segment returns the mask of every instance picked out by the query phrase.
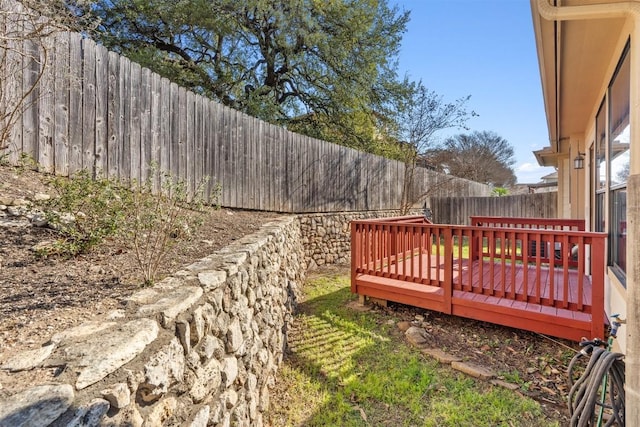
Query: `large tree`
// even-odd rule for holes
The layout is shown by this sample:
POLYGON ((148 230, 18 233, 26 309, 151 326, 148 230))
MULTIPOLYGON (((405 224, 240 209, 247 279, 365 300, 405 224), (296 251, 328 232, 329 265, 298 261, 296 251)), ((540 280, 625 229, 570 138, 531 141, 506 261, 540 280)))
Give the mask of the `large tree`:
POLYGON ((516 178, 512 167, 515 162, 514 150, 509 142, 494 132, 488 131, 475 131, 469 134, 459 134, 446 139, 437 149, 430 150, 425 157, 430 164, 443 171, 455 176, 490 184, 500 187, 516 183, 516 178))
POLYGON ((249 114, 318 137, 371 151, 369 146, 375 139, 376 117, 387 115, 386 110, 392 98, 405 90, 396 73, 398 49, 410 15, 388 5, 385 0, 98 0, 87 13, 97 16, 100 22, 94 35, 109 48, 117 51, 182 85, 249 114))

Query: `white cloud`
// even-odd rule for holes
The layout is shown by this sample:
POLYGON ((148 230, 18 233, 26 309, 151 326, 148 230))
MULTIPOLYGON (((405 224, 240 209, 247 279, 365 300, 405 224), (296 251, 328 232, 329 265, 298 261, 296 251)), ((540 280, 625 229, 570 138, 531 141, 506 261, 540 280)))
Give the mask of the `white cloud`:
POLYGON ((533 172, 541 169, 543 168, 538 165, 533 163, 527 162, 521 164, 521 165, 517 167, 516 172, 533 172))
POLYGON ((553 172, 555 169, 551 167, 542 167, 535 163, 528 162, 524 162, 516 167, 515 172, 517 179, 518 183, 536 183, 541 181, 541 177, 553 172))

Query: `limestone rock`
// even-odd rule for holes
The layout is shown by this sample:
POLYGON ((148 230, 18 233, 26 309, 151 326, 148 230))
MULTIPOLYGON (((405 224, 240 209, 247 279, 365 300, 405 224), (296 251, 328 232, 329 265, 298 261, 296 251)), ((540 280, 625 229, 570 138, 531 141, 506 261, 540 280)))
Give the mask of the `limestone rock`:
POLYGON ((227 276, 227 272, 220 270, 210 271, 202 272, 198 273, 198 279, 205 291, 209 291, 214 289, 225 283, 227 276))
POLYGON ((158 334, 159 328, 155 321, 148 319, 136 319, 118 327, 112 328, 100 334, 90 336, 86 341, 72 344, 62 350, 62 354, 68 358, 70 365, 80 367, 80 371, 76 384, 76 389, 82 389, 100 380, 130 361, 144 350, 147 345, 155 340, 158 334))
POLYGON ((452 368, 474 377, 486 380, 494 377, 496 375, 494 373, 485 367, 476 365, 471 363, 459 362, 454 361, 450 364, 452 368))
POLYGON ((411 344, 415 346, 420 347, 428 343, 429 340, 430 339, 425 329, 414 326, 412 326, 406 330, 405 335, 407 339, 411 344))
POLYGON ((46 217, 43 213, 42 213, 37 212, 32 215, 31 214, 30 221, 32 226, 39 227, 45 227, 48 225, 48 221, 46 217))
POLYGON ((117 383, 110 388, 101 391, 101 395, 109 402, 111 406, 117 409, 121 409, 129 405, 131 393, 126 383, 117 383))
POLYGON ((227 390, 220 396, 220 400, 223 401, 227 409, 232 409, 238 402, 238 395, 236 391, 232 388, 227 390))
POLYGON ((143 289, 133 294, 126 298, 126 301, 136 304, 148 304, 152 302, 158 298, 160 294, 156 289, 152 288, 146 288, 148 289, 143 289))
POLYGON ((223 359, 221 370, 225 383, 224 382, 225 387, 229 387, 235 381, 238 376, 239 369, 238 368, 238 362, 236 358, 237 357, 229 356, 223 359))
POLYGON ((115 309, 106 314, 106 319, 109 320, 115 320, 125 318, 126 314, 125 310, 121 309, 115 309))
POLYGON ((135 405, 131 405, 117 412, 113 417, 107 418, 102 420, 101 426, 116 427, 126 426, 129 427, 142 427, 144 420, 135 405))
POLYGON ((244 338, 243 337, 239 319, 237 317, 232 320, 227 332, 227 342, 226 344, 228 353, 234 353, 239 350, 244 342, 244 338))
POLYGON ((224 355, 225 352, 224 347, 224 342, 218 338, 211 335, 206 335, 195 349, 200 357, 202 359, 207 360, 213 357, 217 359, 221 359, 224 355))
POLYGON ((190 390, 190 394, 192 398, 196 403, 200 402, 211 392, 217 390, 220 386, 222 381, 221 376, 221 369, 220 364, 216 359, 212 359, 196 371, 196 378, 190 390))
POLYGON ((28 206, 31 203, 27 200, 22 198, 16 198, 12 200, 10 204, 11 206, 20 207, 28 206))
POLYGON ((46 346, 32 350, 25 351, 16 355, 5 362, 0 368, 6 370, 13 372, 32 369, 38 366, 49 357, 55 347, 55 344, 51 344, 46 346))
POLYGON ((207 404, 199 409, 195 415, 187 422, 183 423, 181 427, 206 427, 208 423, 210 408, 207 404))
POLYGON ((155 302, 141 307, 138 311, 138 315, 143 316, 149 316, 160 312, 162 316, 162 325, 165 327, 174 320, 177 316, 193 306, 202 295, 203 291, 201 287, 188 286, 183 287, 170 290, 155 302))
POLYGON ((154 355, 150 359, 148 363, 144 365, 145 382, 139 385, 138 390, 145 402, 151 402, 156 400, 169 391, 169 387, 174 383, 183 381, 185 366, 184 349, 175 337, 170 343, 161 349, 154 355))
POLYGON ((61 385, 45 385, 33 387, 8 397, 0 401, 0 426, 46 426, 50 424, 66 411, 72 405, 74 398, 73 386, 66 384, 61 385))
POLYGON ((94 334, 97 334, 110 328, 118 324, 114 322, 95 321, 91 321, 55 334, 49 341, 53 343, 58 344, 68 341, 77 341, 94 334))
POLYGON ((91 401, 87 404, 80 407, 74 412, 68 421, 65 416, 57 420, 54 424, 55 426, 76 427, 87 427, 98 426, 102 418, 108 411, 110 406, 108 401, 98 398, 91 401))
POLYGON ((441 363, 451 364, 453 362, 457 362, 462 360, 461 358, 450 354, 445 352, 440 349, 436 348, 423 348, 421 352, 434 358, 441 363))
POLYGON ((177 407, 177 399, 173 397, 169 397, 157 403, 151 410, 145 421, 144 425, 153 426, 162 426, 174 413, 177 407))
POLYGON ((203 338, 205 331, 206 324, 204 314, 205 309, 202 305, 194 310, 191 323, 190 321, 191 337, 191 344, 196 345, 203 338))

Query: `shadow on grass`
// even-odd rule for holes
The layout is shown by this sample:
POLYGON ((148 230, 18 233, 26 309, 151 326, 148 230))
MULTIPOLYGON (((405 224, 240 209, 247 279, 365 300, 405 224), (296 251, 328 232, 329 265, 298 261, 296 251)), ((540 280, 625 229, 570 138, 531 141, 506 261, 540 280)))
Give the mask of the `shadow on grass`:
POLYGON ((400 426, 404 425, 445 426, 549 426, 549 420, 545 420, 537 403, 506 390, 473 380, 422 356, 417 350, 406 346, 401 339, 392 333, 396 330, 394 319, 376 312, 360 312, 346 306, 356 298, 349 291, 348 275, 313 279, 306 285, 305 292, 308 299, 299 305, 299 312, 289 334, 289 351, 279 375, 279 396, 273 399, 267 422, 274 426, 400 426))

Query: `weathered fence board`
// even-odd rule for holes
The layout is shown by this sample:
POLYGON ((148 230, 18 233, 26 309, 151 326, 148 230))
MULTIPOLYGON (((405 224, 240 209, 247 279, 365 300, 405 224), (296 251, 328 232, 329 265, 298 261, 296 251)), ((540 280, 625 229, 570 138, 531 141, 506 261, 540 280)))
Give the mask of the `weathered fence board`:
POLYGON ((109 58, 108 51, 102 46, 96 45, 96 89, 95 112, 95 164, 93 168, 97 176, 102 177, 106 177, 108 172, 108 132, 107 128, 108 120, 108 88, 109 58))
POLYGON ((22 117, 22 152, 34 159, 37 159, 38 141, 38 109, 39 88, 36 84, 40 78, 41 68, 39 61, 39 48, 37 43, 31 40, 25 40, 23 48, 24 52, 22 69, 23 71, 23 83, 22 92, 26 94, 24 107, 22 117))
POLYGON ((54 69, 53 64, 55 43, 53 39, 47 39, 43 41, 43 48, 40 52, 40 62, 43 67, 43 74, 39 83, 40 97, 38 101, 39 106, 38 110, 39 116, 38 120, 39 124, 38 129, 38 156, 37 161, 45 172, 54 172, 53 144, 54 132, 54 118, 53 114, 54 96, 54 69))
POLYGON ((141 178, 142 161, 141 156, 141 89, 141 68, 139 64, 130 62, 130 92, 129 96, 130 104, 130 113, 128 117, 129 121, 130 137, 130 158, 131 162, 130 173, 130 178, 131 182, 139 182, 141 178))
POLYGON ((68 142, 69 108, 68 110, 69 98, 69 32, 63 32, 57 38, 55 49, 54 64, 56 77, 54 81, 54 100, 55 104, 54 119, 55 123, 54 150, 55 168, 61 175, 68 175, 69 171, 68 150, 69 146, 68 142))
POLYGON ((95 43, 89 40, 83 40, 83 69, 82 73, 83 93, 82 97, 83 107, 83 115, 82 120, 83 126, 82 149, 82 165, 73 169, 85 169, 92 173, 95 171, 95 156, 96 158, 95 145, 96 109, 96 66, 95 43))
MULTIPOLYGON (((147 179, 152 164, 157 166, 160 172, 153 180, 154 189, 159 189, 162 174, 167 173, 186 184, 188 191, 193 192, 203 179, 208 178, 205 194, 212 201, 228 207, 295 212, 397 209, 400 205, 405 164, 311 138, 251 117, 187 90, 75 33, 59 33, 40 44, 22 42, 21 71, 0 82, 2 94, 23 90, 24 95, 31 90, 11 138, 10 160, 17 162, 21 152, 33 157, 43 170, 70 176, 84 169, 97 176, 104 176, 130 183, 147 179)), ((412 190, 415 195, 487 195, 490 190, 486 186, 460 179, 440 176, 434 172, 418 169, 412 190), (456 185, 441 185, 450 181, 456 185)))
POLYGON ((140 182, 146 182, 149 176, 150 170, 150 166, 152 162, 151 155, 152 142, 151 131, 151 98, 152 94, 151 87, 151 74, 150 70, 146 68, 142 68, 140 72, 140 157, 139 178, 140 182))
POLYGON ((118 55, 109 51, 108 60, 108 82, 107 105, 107 139, 107 176, 111 179, 118 179, 120 176, 119 165, 120 167, 120 153, 122 150, 122 143, 123 139, 120 118, 121 114, 119 96, 120 92, 119 69, 119 62, 118 55))
POLYGON ((428 204, 433 214, 433 221, 441 224, 470 225, 470 216, 494 216, 528 218, 557 218, 557 192, 552 192, 498 197, 431 197, 428 204))
POLYGON ((82 37, 76 33, 70 33, 69 68, 70 77, 69 120, 69 143, 68 148, 69 174, 72 175, 82 169, 82 161, 83 121, 83 97, 84 93, 83 82, 83 68, 82 37))

